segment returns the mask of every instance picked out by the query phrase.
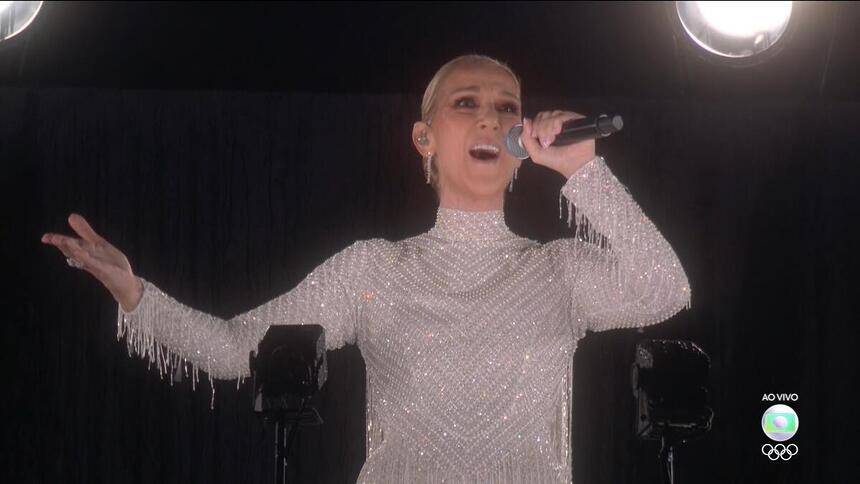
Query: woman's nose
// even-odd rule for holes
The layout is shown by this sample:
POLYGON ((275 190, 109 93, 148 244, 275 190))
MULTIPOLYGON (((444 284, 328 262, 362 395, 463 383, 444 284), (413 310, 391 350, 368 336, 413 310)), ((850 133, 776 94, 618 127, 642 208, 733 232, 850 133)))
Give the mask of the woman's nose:
POLYGON ((499 130, 501 126, 500 125, 498 113, 496 113, 494 109, 489 111, 485 110, 482 114, 479 120, 479 127, 483 129, 486 128, 490 128, 495 130, 499 130))

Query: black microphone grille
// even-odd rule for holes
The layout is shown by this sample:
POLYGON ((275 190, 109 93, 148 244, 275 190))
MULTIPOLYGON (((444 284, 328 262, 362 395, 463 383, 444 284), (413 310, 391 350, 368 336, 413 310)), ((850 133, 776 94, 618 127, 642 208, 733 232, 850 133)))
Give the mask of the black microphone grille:
POLYGON ((620 131, 623 127, 623 121, 621 116, 617 115, 610 117, 606 115, 601 115, 597 121, 597 127, 602 136, 607 136, 615 132, 620 131))

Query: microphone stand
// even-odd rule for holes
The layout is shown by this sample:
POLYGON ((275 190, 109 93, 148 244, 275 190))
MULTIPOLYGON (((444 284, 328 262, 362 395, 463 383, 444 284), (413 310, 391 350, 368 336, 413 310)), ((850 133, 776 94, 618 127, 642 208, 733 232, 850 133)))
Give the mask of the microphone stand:
POLYGON ((674 441, 668 438, 665 435, 661 437, 661 448, 659 452, 661 482, 664 484, 674 484, 674 441))
POLYGON ((308 398, 302 398, 299 411, 291 418, 286 417, 287 410, 282 410, 275 412, 273 419, 275 423, 276 440, 275 447, 275 484, 287 484, 286 473, 288 465, 288 457, 293 442, 295 438, 300 419, 305 408, 308 398))
POLYGON ((325 335, 322 326, 314 324, 298 325, 274 325, 269 327, 265 335, 258 345, 257 351, 250 351, 249 364, 254 383, 252 407, 266 422, 275 422, 275 484, 287 484, 288 459, 300 425, 318 425, 324 422, 314 407, 313 398, 325 382, 327 371, 325 352, 325 335))

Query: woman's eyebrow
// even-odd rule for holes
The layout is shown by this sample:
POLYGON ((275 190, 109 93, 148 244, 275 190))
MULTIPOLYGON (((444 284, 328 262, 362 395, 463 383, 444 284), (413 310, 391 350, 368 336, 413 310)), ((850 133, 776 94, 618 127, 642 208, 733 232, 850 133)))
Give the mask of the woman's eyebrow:
MULTIPOLYGON (((454 95, 463 92, 480 92, 480 87, 472 85, 474 86, 471 86, 460 88, 453 91, 450 95, 454 95)), ((518 102, 520 102, 519 98, 515 95, 507 91, 500 91, 501 94, 512 98, 518 102)))

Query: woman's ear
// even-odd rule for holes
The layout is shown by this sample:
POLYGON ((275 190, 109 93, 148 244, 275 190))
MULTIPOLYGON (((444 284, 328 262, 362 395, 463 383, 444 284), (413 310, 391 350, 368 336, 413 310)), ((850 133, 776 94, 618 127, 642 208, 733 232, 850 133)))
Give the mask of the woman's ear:
POLYGON ((420 156, 424 157, 429 152, 434 152, 434 144, 432 132, 427 124, 422 121, 414 122, 412 133, 412 138, 413 144, 419 153, 420 156))

